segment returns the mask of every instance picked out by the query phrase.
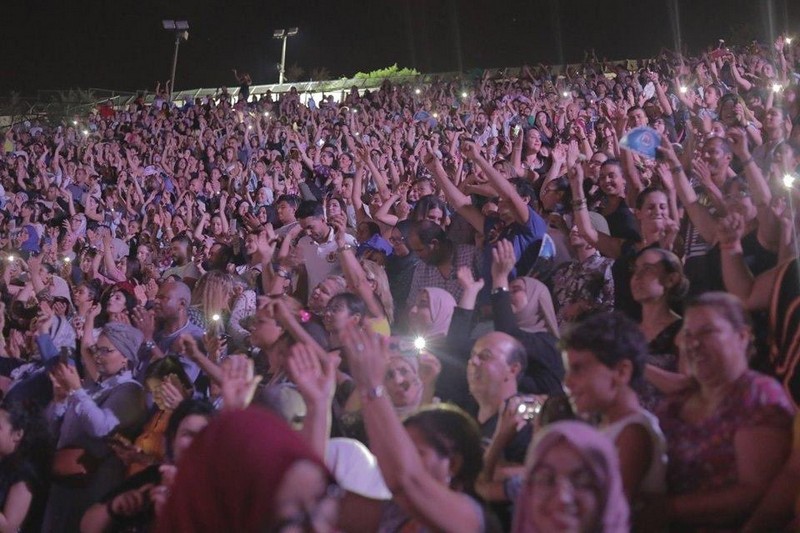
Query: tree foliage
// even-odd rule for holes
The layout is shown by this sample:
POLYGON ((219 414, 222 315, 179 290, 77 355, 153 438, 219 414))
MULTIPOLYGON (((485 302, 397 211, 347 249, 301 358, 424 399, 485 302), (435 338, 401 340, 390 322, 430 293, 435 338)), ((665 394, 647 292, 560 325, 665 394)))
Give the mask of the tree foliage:
POLYGON ((354 75, 354 78, 361 79, 381 79, 395 77, 408 77, 420 75, 420 72, 412 68, 399 68, 396 63, 386 68, 380 69, 365 73, 363 72, 359 72, 354 75))

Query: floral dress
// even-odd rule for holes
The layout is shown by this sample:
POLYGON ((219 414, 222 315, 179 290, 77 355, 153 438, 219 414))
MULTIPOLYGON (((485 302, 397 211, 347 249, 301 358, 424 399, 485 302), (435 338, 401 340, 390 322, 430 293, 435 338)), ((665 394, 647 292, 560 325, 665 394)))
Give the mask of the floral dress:
POLYGON ((759 427, 784 429, 788 434, 791 430, 794 411, 791 401, 778 382, 772 378, 748 369, 735 383, 730 392, 712 415, 698 423, 685 422, 680 415, 683 406, 689 398, 688 394, 675 397, 661 403, 657 412, 661 428, 668 441, 668 458, 667 481, 669 494, 676 495, 714 491, 733 486, 738 482, 736 463, 735 436, 740 429, 759 427))
POLYGON ((559 326, 563 325, 566 321, 563 314, 566 307, 575 302, 584 301, 591 305, 591 311, 611 311, 614 306, 614 282, 612 271, 613 259, 604 257, 597 253, 584 261, 574 261, 560 265, 553 275, 553 299, 557 308, 556 315, 559 326))

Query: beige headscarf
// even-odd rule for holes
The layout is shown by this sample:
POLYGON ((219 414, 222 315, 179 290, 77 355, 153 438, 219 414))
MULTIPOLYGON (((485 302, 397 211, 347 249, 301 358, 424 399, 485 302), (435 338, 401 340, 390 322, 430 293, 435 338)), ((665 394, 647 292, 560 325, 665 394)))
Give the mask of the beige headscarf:
POLYGON ((515 313, 518 327, 524 331, 532 333, 547 332, 559 338, 559 331, 551 295, 546 285, 531 277, 517 278, 523 281, 528 302, 524 308, 515 313))

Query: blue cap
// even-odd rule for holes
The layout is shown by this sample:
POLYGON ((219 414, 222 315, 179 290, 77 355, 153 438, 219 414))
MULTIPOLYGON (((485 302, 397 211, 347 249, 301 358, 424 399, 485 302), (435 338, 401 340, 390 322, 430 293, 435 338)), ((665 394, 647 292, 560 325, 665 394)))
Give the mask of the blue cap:
POLYGON ((373 250, 384 253, 387 257, 393 254, 393 246, 385 239, 378 234, 372 236, 365 242, 360 244, 357 249, 357 255, 360 256, 364 254, 368 250, 373 250))
POLYGON ((655 159, 656 155, 656 150, 661 141, 659 133, 651 127, 643 126, 634 129, 627 133, 620 141, 621 147, 629 150, 651 159, 655 159))

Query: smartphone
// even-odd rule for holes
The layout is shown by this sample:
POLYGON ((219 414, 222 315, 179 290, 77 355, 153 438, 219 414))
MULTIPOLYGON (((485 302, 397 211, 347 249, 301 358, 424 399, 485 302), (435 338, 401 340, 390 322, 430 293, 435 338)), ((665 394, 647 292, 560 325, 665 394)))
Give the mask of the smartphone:
POLYGON ((62 347, 59 352, 58 357, 59 362, 64 365, 75 366, 75 362, 70 351, 68 347, 62 347))

